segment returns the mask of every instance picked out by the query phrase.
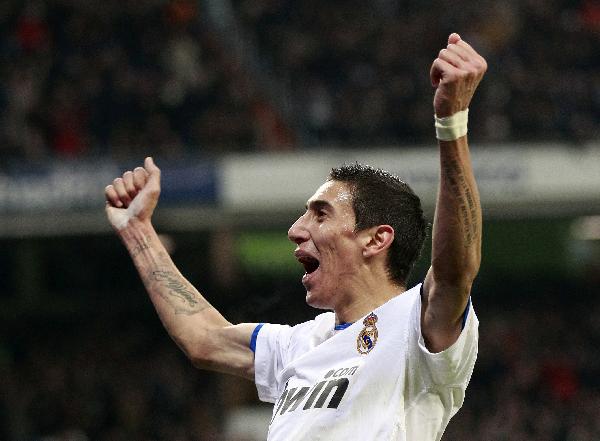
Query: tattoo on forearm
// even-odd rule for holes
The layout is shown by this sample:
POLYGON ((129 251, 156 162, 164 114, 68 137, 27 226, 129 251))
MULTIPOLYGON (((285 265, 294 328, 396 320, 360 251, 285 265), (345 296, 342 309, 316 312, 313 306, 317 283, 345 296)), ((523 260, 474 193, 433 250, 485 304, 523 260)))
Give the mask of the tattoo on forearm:
POLYGON ((463 233, 464 245, 467 247, 471 246, 479 234, 478 227, 478 212, 477 203, 460 162, 455 158, 449 158, 443 162, 443 167, 446 179, 457 201, 460 215, 460 222, 463 233))
POLYGON ((210 307, 210 304, 197 293, 192 290, 185 281, 182 281, 180 276, 171 271, 156 270, 151 272, 151 279, 167 288, 166 292, 158 291, 164 300, 172 306, 176 314, 181 314, 192 315, 202 311, 210 307))
POLYGON ((151 236, 147 236, 143 238, 141 242, 136 245, 131 251, 131 257, 134 258, 140 254, 145 250, 150 248, 151 236))

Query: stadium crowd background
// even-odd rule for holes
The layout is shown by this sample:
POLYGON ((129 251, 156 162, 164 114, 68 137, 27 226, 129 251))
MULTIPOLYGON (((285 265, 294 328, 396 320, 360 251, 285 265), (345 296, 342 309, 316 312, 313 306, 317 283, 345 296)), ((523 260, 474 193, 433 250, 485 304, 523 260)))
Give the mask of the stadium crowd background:
MULTIPOLYGON (((427 75, 430 63, 449 33, 457 29, 486 56, 491 67, 471 110, 482 123, 469 128, 476 143, 561 141, 577 147, 600 138, 600 7, 592 0, 477 1, 333 1, 235 0, 228 4, 237 31, 255 50, 244 61, 236 56, 236 42, 224 38, 222 28, 208 12, 211 1, 7 0, 0 3, 0 167, 64 159, 89 160, 99 157, 138 159, 148 154, 172 159, 232 152, 301 150, 324 146, 432 145, 431 87, 427 75)), ((0 328, 0 440, 126 440, 237 441, 224 431, 231 409, 258 405, 252 383, 194 370, 163 331, 123 250, 104 237, 42 240, 39 265, 45 291, 35 295, 28 310, 4 308, 0 328)), ((475 303, 482 323, 480 356, 464 407, 448 428, 444 440, 521 441, 592 441, 600 439, 600 284, 600 256, 576 275, 484 273, 477 286, 475 303)), ((224 288, 201 251, 202 239, 194 249, 179 249, 173 256, 194 283, 202 287, 232 321, 286 320, 292 323, 311 317, 296 277, 241 276, 224 288), (256 299, 252 293, 274 293, 256 299)), ((16 240, 3 240, 0 260, 0 289, 4 306, 19 303, 14 294, 28 283, 14 267, 16 240)))
POLYGON ((461 2, 457 8, 452 1, 332 1, 236 0, 231 3, 242 36, 256 47, 255 60, 264 74, 261 81, 252 77, 251 62, 241 62, 214 24, 195 1, 33 0, 24 2, 6 0, 0 7, 0 51, 3 62, 0 70, 1 148, 2 157, 39 161, 49 157, 75 157, 99 155, 140 156, 150 152, 169 156, 330 145, 377 145, 431 143, 431 88, 427 74, 431 61, 451 30, 458 29, 490 60, 490 69, 472 109, 483 122, 469 129, 479 142, 562 140, 577 143, 598 136, 599 107, 598 6, 593 0, 554 1, 461 2), (273 83, 285 88, 288 104, 273 96, 273 83))

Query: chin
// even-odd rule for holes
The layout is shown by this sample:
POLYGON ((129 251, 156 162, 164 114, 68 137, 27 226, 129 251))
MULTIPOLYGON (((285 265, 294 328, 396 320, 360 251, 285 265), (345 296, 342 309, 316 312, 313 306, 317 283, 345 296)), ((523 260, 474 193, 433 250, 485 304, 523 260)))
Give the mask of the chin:
POLYGON ((331 305, 327 304, 329 303, 323 300, 325 299, 319 298, 318 294, 313 292, 309 290, 307 290, 306 297, 306 303, 310 306, 317 309, 332 309, 331 305))

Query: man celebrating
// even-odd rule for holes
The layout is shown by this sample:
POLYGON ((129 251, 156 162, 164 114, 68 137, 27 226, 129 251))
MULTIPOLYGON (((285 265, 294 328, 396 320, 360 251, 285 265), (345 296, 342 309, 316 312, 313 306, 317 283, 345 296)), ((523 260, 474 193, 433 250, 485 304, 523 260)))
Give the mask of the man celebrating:
POLYGON ((318 315, 314 320, 292 327, 272 324, 231 324, 180 274, 160 242, 150 220, 160 194, 160 171, 151 158, 146 158, 144 166, 125 173, 105 189, 107 217, 130 253, 158 314, 171 336, 197 367, 238 375, 255 381, 261 400, 275 403, 268 440, 439 440, 450 419, 461 407, 477 354, 478 322, 470 302, 470 290, 480 264, 481 234, 481 212, 467 144, 467 112, 472 96, 487 67, 485 60, 457 34, 450 34, 447 47, 441 50, 431 67, 430 78, 436 90, 434 100, 435 122, 440 154, 440 181, 432 235, 432 262, 423 283, 407 290, 407 278, 425 240, 426 230, 419 199, 405 183, 389 173, 359 164, 333 169, 328 179, 308 201, 305 213, 291 226, 287 236, 296 244, 295 255, 306 271, 302 279, 308 305, 333 311, 318 315))

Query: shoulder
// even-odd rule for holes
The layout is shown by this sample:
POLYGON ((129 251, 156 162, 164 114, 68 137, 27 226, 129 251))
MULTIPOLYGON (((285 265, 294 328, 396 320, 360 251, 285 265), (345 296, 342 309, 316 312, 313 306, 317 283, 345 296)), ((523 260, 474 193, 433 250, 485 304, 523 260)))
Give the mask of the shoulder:
POLYGON ((274 334, 285 344, 289 344, 296 340, 305 340, 319 335, 323 335, 333 329, 335 322, 335 314, 332 312, 326 312, 316 316, 315 318, 295 325, 286 325, 266 323, 261 324, 259 335, 274 334))
POLYGON ((310 336, 311 337, 319 336, 329 334, 335 325, 335 314, 332 312, 326 312, 316 316, 314 319, 301 323, 291 327, 290 332, 293 339, 295 337, 304 339, 310 336))

